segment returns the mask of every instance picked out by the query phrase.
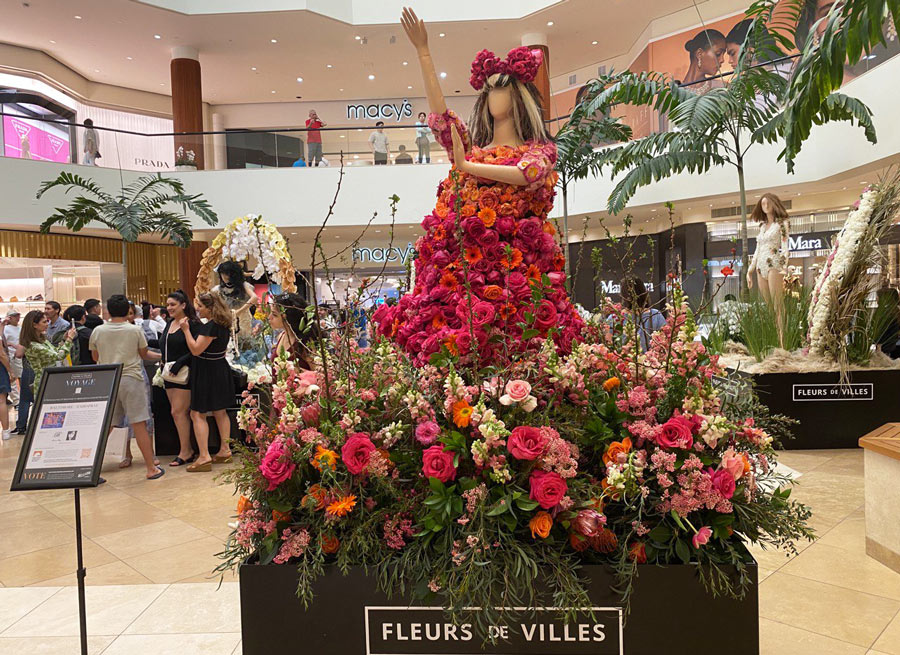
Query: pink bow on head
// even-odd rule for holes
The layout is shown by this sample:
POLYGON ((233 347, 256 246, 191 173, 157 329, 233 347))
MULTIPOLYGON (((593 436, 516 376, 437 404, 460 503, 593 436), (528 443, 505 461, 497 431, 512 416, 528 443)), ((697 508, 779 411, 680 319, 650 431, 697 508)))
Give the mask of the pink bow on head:
POLYGON ((478 53, 471 67, 470 85, 476 90, 481 90, 489 77, 495 74, 506 74, 514 77, 524 83, 532 82, 535 78, 543 60, 543 52, 538 49, 532 50, 525 46, 521 46, 510 51, 505 60, 501 60, 492 52, 485 49, 478 53))

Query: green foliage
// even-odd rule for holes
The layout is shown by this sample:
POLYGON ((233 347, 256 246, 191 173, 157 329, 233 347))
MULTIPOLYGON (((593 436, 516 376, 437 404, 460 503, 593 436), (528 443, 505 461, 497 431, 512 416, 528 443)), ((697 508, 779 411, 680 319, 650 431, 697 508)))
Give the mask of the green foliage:
POLYGON ((749 301, 743 305, 739 317, 743 341, 754 358, 761 362, 773 349, 782 347, 789 352, 799 349, 803 344, 808 332, 808 314, 810 299, 809 290, 802 289, 795 294, 788 292, 782 297, 781 306, 783 337, 779 338, 776 309, 758 294, 754 294, 749 301))
POLYGON ((36 195, 37 200, 52 188, 63 187, 66 193, 79 190, 83 195, 76 195, 68 207, 59 208, 40 225, 41 232, 46 233, 56 224, 77 232, 92 223, 99 223, 119 233, 125 242, 135 242, 142 234, 156 234, 171 241, 179 247, 187 247, 192 242, 193 232, 188 212, 192 213, 209 225, 216 225, 218 218, 208 202, 200 195, 187 195, 181 180, 166 178, 159 174, 141 177, 114 194, 104 190, 93 181, 63 170, 56 179, 43 182, 36 195), (171 207, 176 207, 181 211, 174 211, 171 207))

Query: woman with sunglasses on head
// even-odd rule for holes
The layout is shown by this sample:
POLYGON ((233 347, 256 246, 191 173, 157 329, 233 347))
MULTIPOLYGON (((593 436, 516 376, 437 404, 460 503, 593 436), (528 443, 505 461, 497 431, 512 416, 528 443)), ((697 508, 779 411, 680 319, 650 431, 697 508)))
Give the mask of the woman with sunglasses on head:
POLYGON ((307 370, 314 370, 315 344, 319 338, 318 320, 315 312, 310 311, 305 301, 298 295, 294 293, 284 293, 274 298, 274 304, 269 319, 271 325, 274 329, 282 331, 273 347, 272 356, 276 357, 282 352, 286 352, 290 358, 295 360, 301 367, 307 370))
POLYGON ((166 309, 171 319, 162 332, 159 339, 164 386, 170 405, 172 418, 175 424, 179 440, 179 453, 169 465, 173 467, 183 466, 195 459, 190 440, 191 432, 191 417, 190 408, 191 394, 189 382, 190 366, 192 355, 180 325, 181 319, 187 319, 188 331, 196 337, 201 324, 194 307, 182 289, 169 293, 166 299, 166 309))
POLYGON ((187 315, 174 322, 180 328, 193 358, 190 364, 190 401, 191 417, 198 446, 199 454, 195 462, 187 466, 188 472, 209 472, 213 463, 229 463, 232 458, 229 444, 231 422, 226 410, 235 403, 234 381, 231 368, 225 357, 229 343, 232 321, 232 313, 217 293, 202 293, 197 296, 196 308, 198 316, 207 322, 196 327, 193 334, 187 315), (211 456, 209 450, 209 429, 207 421, 207 414, 213 414, 218 428, 221 441, 219 452, 211 456))

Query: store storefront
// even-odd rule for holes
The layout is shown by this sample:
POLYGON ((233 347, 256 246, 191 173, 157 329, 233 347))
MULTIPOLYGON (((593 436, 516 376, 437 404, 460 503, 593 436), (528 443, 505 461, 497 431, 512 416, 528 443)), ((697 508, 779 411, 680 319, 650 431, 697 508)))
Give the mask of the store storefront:
MULTIPOLYGON (((4 313, 13 307, 21 312, 43 308, 45 300, 54 300, 63 305, 81 303, 90 298, 102 299, 123 291, 122 260, 122 242, 117 239, 8 230, 0 230, 0 312, 4 313)), ((178 263, 178 248, 171 245, 140 243, 128 243, 127 248, 128 272, 128 296, 135 301, 146 300, 160 304, 168 293, 180 287, 178 263)))

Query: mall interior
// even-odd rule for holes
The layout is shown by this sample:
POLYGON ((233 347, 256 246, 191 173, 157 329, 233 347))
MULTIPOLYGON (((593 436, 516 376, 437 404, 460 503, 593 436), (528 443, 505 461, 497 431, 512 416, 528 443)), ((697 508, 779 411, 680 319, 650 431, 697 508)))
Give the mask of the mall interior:
MULTIPOLYGON (((655 169, 651 153, 613 171, 609 167, 573 173, 563 155, 563 138, 596 82, 629 72, 660 74, 677 98, 693 100, 697 123, 748 66, 794 87, 794 64, 800 66, 819 46, 817 31, 849 28, 853 3, 815 0, 770 2, 795 7, 807 39, 773 65, 739 54, 755 33, 747 32, 749 0, 5 0, 0 21, 0 318, 4 318, 5 375, 0 371, 0 398, 6 397, 8 423, 0 443, 0 653, 266 653, 279 645, 271 636, 288 627, 298 652, 311 652, 326 615, 331 645, 318 653, 643 653, 652 651, 635 633, 652 633, 660 628, 646 613, 646 596, 660 597, 659 611, 692 616, 667 634, 667 647, 683 641, 768 655, 900 655, 900 202, 882 220, 872 243, 852 231, 872 198, 877 206, 895 185, 900 162, 900 50, 889 7, 900 21, 897 2, 867 2, 885 13, 884 40, 845 64, 838 92, 857 99, 868 112, 876 138, 850 120, 814 120, 789 170, 781 136, 753 141, 746 125, 733 128, 742 139, 739 170, 729 160, 727 132, 696 146, 722 148, 709 164, 655 169), (573 320, 613 335, 621 326, 611 318, 611 302, 632 308, 633 296, 645 296, 639 311, 677 322, 679 299, 692 308, 694 346, 741 363, 707 374, 724 418, 723 398, 754 396, 738 420, 767 426, 773 415, 787 415, 787 434, 775 456, 759 455, 758 482, 771 512, 788 511, 777 490, 790 488, 811 536, 767 543, 672 509, 635 522, 662 558, 660 540, 683 531, 661 568, 702 568, 711 547, 702 539, 708 522, 720 551, 752 561, 752 586, 739 601, 706 592, 679 600, 681 585, 653 589, 650 582, 634 587, 632 614, 623 623, 620 597, 614 603, 620 633, 597 649, 552 639, 538 650, 501 643, 392 642, 369 629, 373 611, 432 605, 423 620, 458 621, 438 614, 444 606, 434 578, 430 602, 410 598, 414 580, 389 599, 340 579, 338 568, 389 559, 400 551, 370 552, 363 537, 341 537, 345 551, 323 538, 310 543, 309 530, 337 531, 343 513, 303 523, 319 486, 301 477, 301 469, 322 472, 321 452, 301 462, 297 453, 316 445, 286 430, 314 429, 303 409, 315 406, 315 423, 334 447, 344 491, 359 496, 357 525, 381 533, 383 523, 362 523, 380 510, 365 476, 350 468, 352 439, 364 439, 399 480, 405 456, 387 453, 397 439, 428 445, 422 426, 445 430, 441 443, 463 440, 463 461, 488 432, 480 382, 438 408, 417 416, 414 402, 381 432, 369 425, 373 413, 357 409, 319 425, 319 410, 331 416, 325 400, 301 407, 279 392, 278 346, 296 341, 279 294, 294 291, 310 321, 317 320, 333 376, 351 367, 334 344, 352 333, 354 358, 381 339, 399 338, 412 366, 436 370, 463 342, 435 341, 432 351, 415 314, 432 310, 405 300, 431 284, 433 297, 472 267, 505 298, 513 264, 507 262, 524 249, 532 289, 523 296, 542 304, 545 292, 556 298, 553 316, 573 307, 573 320), (488 114, 492 132, 468 152, 483 155, 497 145, 501 129, 481 87, 472 88, 481 49, 503 54, 520 47, 535 69, 522 74, 509 63, 507 77, 527 77, 541 106, 540 122, 559 158, 545 185, 550 200, 540 232, 562 255, 551 272, 522 245, 524 230, 507 239, 503 276, 478 267, 488 242, 465 241, 465 255, 440 275, 440 285, 425 270, 439 255, 435 224, 449 215, 499 225, 515 193, 501 197, 498 211, 445 205, 442 195, 462 176, 481 181, 487 162, 460 168, 448 128, 433 114, 435 93, 476 134, 476 123, 488 114), (24 376, 32 355, 20 338, 51 346, 51 333, 67 334, 51 304, 62 310, 100 299, 98 325, 120 318, 113 296, 125 295, 134 305, 148 355, 143 363, 153 447, 159 466, 145 456, 138 428, 115 423, 127 386, 118 385, 90 421, 102 448, 81 452, 86 477, 71 484, 24 482, 41 455, 37 440, 77 437, 42 408, 55 403, 51 379, 81 374, 73 351, 52 351, 44 385, 24 376), (190 375, 232 364, 209 384, 232 390, 224 412, 197 400, 194 378, 180 386, 164 376, 158 350, 191 331, 179 306, 201 304, 230 284, 215 267, 231 258, 247 278, 254 335, 276 354, 244 361, 236 346, 246 335, 234 306, 227 354, 215 358, 189 350, 190 375), (829 297, 823 282, 847 253, 848 243, 868 243, 854 289, 865 289, 836 347, 851 360, 837 358, 834 368, 802 367, 818 348, 813 336, 817 301, 830 298, 832 310, 853 294, 840 295, 840 278, 829 297), (247 516, 257 511, 266 540, 306 537, 262 566, 261 545, 241 567, 227 557, 247 538, 247 516), (317 584, 309 611, 292 593, 298 587, 295 577, 286 599, 275 593, 286 585, 247 569, 329 571, 317 584), (268 468, 274 444, 292 442, 293 488, 272 494, 268 468), (765 249, 774 194, 780 208, 780 267, 750 256, 765 249), (246 418, 249 396, 268 403, 275 428, 257 442, 246 418), (865 356, 853 348, 893 297, 893 333, 887 328, 864 344, 865 356), (212 467, 194 458, 198 425, 232 459, 212 453, 212 467), (430 60, 401 19, 405 3, 426 25, 430 60), (610 211, 625 175, 640 169, 647 178, 633 188, 621 211, 610 211), (750 328, 766 313, 775 343, 758 353, 750 328), (455 402, 463 402, 481 423, 463 435, 455 402), (85 583, 86 652, 80 615, 79 580, 85 583), (821 390, 823 402, 804 402, 803 389, 821 390), (747 286, 747 274, 767 285, 768 295, 747 286), (738 306, 742 330, 724 326, 738 306), (715 639, 692 642, 687 634, 709 631, 715 639), (760 369, 766 352, 785 356, 760 369), (153 187, 157 174, 176 186, 153 187), (787 333, 798 334, 794 349, 786 346, 787 333), (176 193, 175 202, 157 202, 164 193, 176 193), (378 312, 394 312, 386 328, 378 312), (144 190, 143 205, 127 195, 144 190), (38 327, 47 312, 46 340, 38 327)), ((695 131, 661 104, 622 101, 605 109, 634 140, 669 144, 695 131)), ((542 562, 575 562, 579 505, 543 506, 555 532, 541 545, 570 559, 543 559, 542 562)), ((613 388, 629 382, 631 356, 636 368, 653 365, 649 332, 636 354, 624 355, 617 374, 586 392, 612 395, 604 417, 634 409, 625 393, 615 402, 613 388)), ((610 493, 606 454, 592 460, 572 446, 578 465, 604 467, 603 473, 579 484, 603 486, 596 506, 610 529, 623 496, 610 493)), ((556 355, 540 354, 541 369, 526 384, 539 412, 523 407, 506 416, 541 427, 540 412, 555 403, 537 394, 553 375, 556 355)), ((427 540, 433 549, 428 504, 408 503, 390 525, 407 541, 427 540)), ((462 304, 426 317, 428 330, 469 318, 462 304)), ((784 99, 762 92, 741 106, 745 115, 760 116, 784 99)), ((328 388, 328 368, 314 347, 301 367, 319 369, 311 394, 328 388)), ((536 525, 526 520, 508 533, 533 548, 536 525)), ((478 346, 502 359, 502 366, 521 365, 521 354, 496 355, 492 336, 478 346)), ((455 478, 429 477, 427 461, 419 497, 455 478)), ((494 406, 499 415, 519 403, 509 385, 494 406)), ((622 146, 604 139, 586 144, 591 157, 622 146)), ((505 168, 527 186, 529 168, 513 159, 505 168)), ((517 329, 524 342, 566 331, 517 329)), ((384 417, 399 392, 385 391, 378 401, 384 417)), ((92 334, 81 342, 81 356, 99 353, 92 334)), ((198 335, 216 318, 204 304, 198 335)), ((655 325, 653 331, 681 340, 685 332, 655 325)), ((711 652, 713 646, 685 646, 664 652, 711 652)), ((712 473, 695 424, 695 450, 712 473)), ((538 507, 524 496, 515 501, 526 515, 538 507)), ((517 376, 493 373, 494 390, 517 376)), ((700 572, 688 573, 685 585, 699 586, 700 572)), ((677 466, 693 455, 690 444, 678 455, 677 466)), ((696 409, 678 404, 671 420, 696 409)), ((562 611, 551 615, 568 637, 562 611)), ((520 321, 535 322, 532 312, 519 310, 520 321)), ((509 436, 509 462, 520 460, 509 436)), ((349 380, 362 379, 363 369, 348 371, 349 380)), ((461 485, 460 514, 465 500, 474 504, 461 485)), ((632 430, 635 448, 646 438, 632 430)))

